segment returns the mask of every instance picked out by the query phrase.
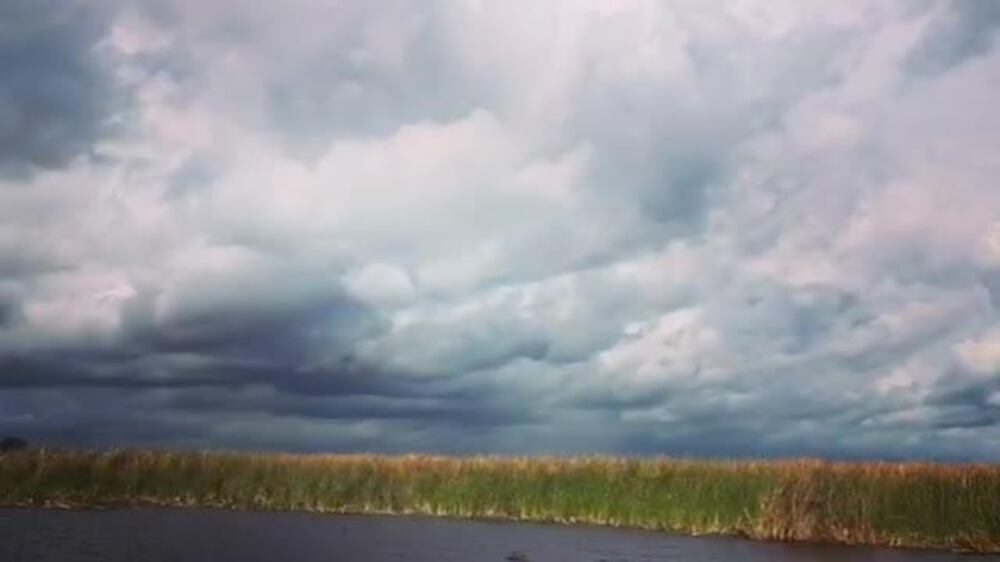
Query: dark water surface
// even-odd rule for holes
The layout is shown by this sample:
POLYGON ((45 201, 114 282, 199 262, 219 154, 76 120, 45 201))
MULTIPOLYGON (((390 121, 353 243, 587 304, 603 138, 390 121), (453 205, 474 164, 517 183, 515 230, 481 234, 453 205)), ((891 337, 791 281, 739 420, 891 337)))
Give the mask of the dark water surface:
POLYGON ((129 509, 105 511, 66 511, 31 509, 0 509, 0 561, 116 562, 165 561, 248 562, 351 561, 368 562, 527 561, 531 562, 720 561, 749 562, 999 562, 1000 557, 961 555, 939 552, 763 543, 728 538, 675 536, 660 533, 587 527, 563 527, 550 525, 479 522, 412 517, 315 515, 298 513, 257 513, 233 511, 129 509))

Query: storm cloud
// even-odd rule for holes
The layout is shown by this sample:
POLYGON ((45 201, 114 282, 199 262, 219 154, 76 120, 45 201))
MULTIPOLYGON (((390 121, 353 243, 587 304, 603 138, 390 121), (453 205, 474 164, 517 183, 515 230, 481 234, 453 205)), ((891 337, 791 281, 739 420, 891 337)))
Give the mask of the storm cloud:
POLYGON ((24 174, 34 167, 52 167, 66 164, 72 158, 89 151, 101 133, 106 130, 114 88, 100 52, 100 43, 107 31, 107 15, 98 3, 19 0, 13 0, 0 6, 0 64, 4 77, 0 90, 0 173, 24 174))
POLYGON ((0 10, 0 400, 0 431, 59 445, 125 445, 328 451, 683 454, 976 459, 1000 459, 1000 117, 993 100, 1000 77, 999 15, 989 0, 947 3, 653 2, 410 2, 237 1, 146 0, 134 2, 7 2, 0 10))

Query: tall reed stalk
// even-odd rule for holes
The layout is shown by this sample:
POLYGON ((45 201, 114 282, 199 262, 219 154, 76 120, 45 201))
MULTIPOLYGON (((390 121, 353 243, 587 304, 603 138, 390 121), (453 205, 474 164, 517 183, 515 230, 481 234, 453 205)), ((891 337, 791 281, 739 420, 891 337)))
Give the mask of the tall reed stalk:
POLYGON ((675 459, 476 457, 251 454, 122 450, 102 453, 40 450, 0 455, 0 505, 66 507, 175 506, 355 513, 393 513, 595 524, 695 533, 724 533, 762 539, 945 548, 985 552, 1000 550, 1000 467, 992 465, 947 465, 923 463, 834 463, 815 460, 775 461, 703 461, 675 459))

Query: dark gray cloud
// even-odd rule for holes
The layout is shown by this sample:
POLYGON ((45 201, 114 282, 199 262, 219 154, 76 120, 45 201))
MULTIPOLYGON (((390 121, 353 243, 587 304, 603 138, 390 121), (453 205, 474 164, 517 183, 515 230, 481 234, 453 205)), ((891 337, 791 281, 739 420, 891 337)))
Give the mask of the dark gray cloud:
POLYGON ((9 3, 0 9, 0 70, 13 77, 0 90, 0 359, 0 429, 42 442, 95 446, 120 444, 258 449, 739 455, 824 455, 844 457, 1000 458, 1000 328, 997 274, 1000 269, 999 114, 991 109, 1000 69, 991 4, 913 5, 885 1, 823 6, 733 2, 707 9, 696 3, 539 4, 533 11, 498 3, 259 2, 252 11, 237 1, 149 0, 106 4, 9 3), (105 137, 108 121, 127 119, 127 136, 105 137))
POLYGON ((6 328, 21 320, 23 316, 18 303, 14 300, 0 297, 0 329, 6 328))
POLYGON ((8 173, 25 173, 32 167, 51 167, 63 165, 71 158, 89 151, 106 126, 106 121, 111 111, 114 89, 97 45, 107 31, 107 15, 102 3, 13 0, 0 5, 0 66, 5 76, 0 91, 0 171, 8 173))
POLYGON ((942 17, 931 23, 931 29, 910 56, 909 65, 916 72, 923 74, 942 72, 969 59, 986 54, 990 51, 1000 30, 1000 5, 989 0, 960 0, 946 3, 948 9, 942 17))

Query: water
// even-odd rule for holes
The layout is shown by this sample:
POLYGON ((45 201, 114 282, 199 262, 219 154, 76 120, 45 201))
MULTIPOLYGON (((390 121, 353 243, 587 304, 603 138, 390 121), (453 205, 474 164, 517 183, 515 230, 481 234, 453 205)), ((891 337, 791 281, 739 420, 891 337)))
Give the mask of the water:
POLYGON ((313 515, 297 513, 258 513, 234 511, 129 509, 105 511, 63 511, 32 509, 0 509, 0 561, 117 562, 203 562, 342 562, 449 562, 456 561, 601 562, 676 561, 681 562, 942 562, 951 561, 1000 562, 1000 556, 973 557, 941 552, 765 543, 730 538, 674 536, 660 533, 599 528, 450 520, 415 517, 313 515))

